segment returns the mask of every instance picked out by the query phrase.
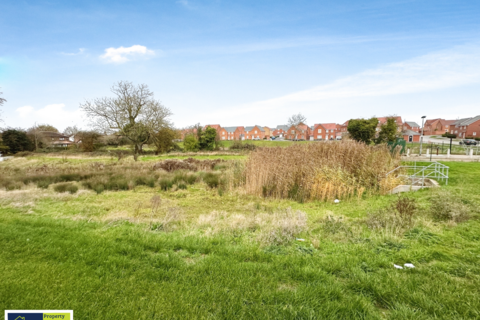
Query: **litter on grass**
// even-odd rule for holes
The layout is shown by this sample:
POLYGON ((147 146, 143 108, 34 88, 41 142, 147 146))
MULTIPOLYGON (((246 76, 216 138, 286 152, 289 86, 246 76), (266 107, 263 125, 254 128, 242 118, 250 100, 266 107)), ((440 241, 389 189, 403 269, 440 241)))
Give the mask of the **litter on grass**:
POLYGON ((409 263, 405 263, 404 266, 408 268, 415 268, 415 266, 413 264, 409 263))
POLYGON ((298 238, 295 240, 303 242, 306 240, 304 239, 298 238))
POLYGON ((403 269, 403 267, 395 264, 394 263, 394 267, 397 269, 403 269))
POLYGON ((339 199, 335 199, 334 202, 335 203, 337 204, 341 201, 339 199))

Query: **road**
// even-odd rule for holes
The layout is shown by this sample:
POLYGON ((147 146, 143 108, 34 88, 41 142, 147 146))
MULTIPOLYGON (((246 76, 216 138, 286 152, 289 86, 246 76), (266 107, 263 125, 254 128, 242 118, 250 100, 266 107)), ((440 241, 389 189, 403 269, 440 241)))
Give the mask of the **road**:
MULTIPOLYGON (((441 143, 450 144, 450 139, 437 136, 434 138, 433 138, 429 136, 424 136, 424 143, 441 143)), ((452 142, 452 145, 459 145, 459 141, 455 141, 455 138, 452 142)))

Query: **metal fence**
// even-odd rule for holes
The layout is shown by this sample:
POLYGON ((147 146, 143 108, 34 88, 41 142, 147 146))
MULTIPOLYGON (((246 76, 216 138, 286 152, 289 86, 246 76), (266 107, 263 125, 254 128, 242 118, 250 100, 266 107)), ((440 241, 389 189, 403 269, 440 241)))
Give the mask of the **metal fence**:
MULTIPOLYGON (((427 149, 429 154, 438 155, 447 155, 451 145, 447 142, 435 143, 423 143, 422 148, 422 154, 425 155, 427 154, 427 149)), ((471 150, 473 150, 473 155, 480 155, 480 143, 475 146, 457 145, 452 145, 450 155, 470 155, 471 150)), ((406 146, 407 149, 410 149, 410 154, 419 154, 420 147, 420 143, 413 143, 409 142, 406 146)))
POLYGON ((443 182, 448 186, 449 171, 449 167, 443 164, 438 162, 434 162, 426 166, 421 165, 417 165, 417 161, 413 163, 415 164, 411 165, 400 166, 389 172, 387 176, 391 174, 400 170, 404 172, 398 176, 404 176, 410 180, 411 185, 425 186, 425 179, 432 179, 439 180, 443 182))

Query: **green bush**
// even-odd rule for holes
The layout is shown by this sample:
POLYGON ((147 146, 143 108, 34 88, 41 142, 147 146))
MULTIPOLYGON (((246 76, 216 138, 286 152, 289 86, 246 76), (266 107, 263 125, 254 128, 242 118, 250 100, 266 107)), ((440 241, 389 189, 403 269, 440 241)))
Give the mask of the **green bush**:
POLYGON ((218 175, 213 173, 207 173, 203 175, 203 180, 207 185, 208 187, 212 188, 216 188, 219 186, 220 180, 218 175))
POLYGON ((450 221, 460 222, 468 220, 470 217, 470 208, 454 196, 453 196, 447 191, 443 190, 435 194, 431 199, 431 203, 430 212, 434 219, 441 221, 445 221, 452 220, 450 221))
POLYGON ((93 189, 94 189, 94 191, 98 194, 102 193, 105 189, 104 185, 102 184, 99 184, 95 185, 93 189))
POLYGON ((161 178, 159 182, 160 189, 166 191, 172 188, 173 184, 174 184, 171 179, 165 178, 161 178))
POLYGON ((187 184, 185 182, 181 181, 180 183, 179 181, 178 188, 179 189, 181 189, 186 190, 187 188, 187 184))
POLYGON ((54 186, 54 191, 59 193, 63 193, 68 192, 72 194, 76 193, 78 191, 78 187, 75 185, 71 183, 60 183, 54 186))
POLYGON ((36 182, 36 184, 38 188, 47 189, 52 182, 48 179, 44 179, 46 180, 40 180, 36 182))

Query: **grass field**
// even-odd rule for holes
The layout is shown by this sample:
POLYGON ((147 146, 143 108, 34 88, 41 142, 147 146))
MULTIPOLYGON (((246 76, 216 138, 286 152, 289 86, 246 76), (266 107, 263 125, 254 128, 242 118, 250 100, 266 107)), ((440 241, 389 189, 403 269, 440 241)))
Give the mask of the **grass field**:
MULTIPOLYGON (((82 189, 75 194, 61 193, 29 186, 13 191, 0 191, 0 309, 73 309, 77 319, 480 319, 480 226, 478 208, 480 204, 480 163, 451 163, 449 185, 437 190, 424 190, 409 195, 418 208, 410 225, 397 224, 378 216, 398 200, 396 195, 376 196, 339 202, 314 202, 300 203, 289 200, 273 200, 246 195, 239 190, 222 194, 200 182, 181 190, 162 191, 158 188, 136 187, 132 190, 99 193, 82 189), (439 220, 430 213, 437 197, 468 213, 468 218, 439 220), (415 269, 397 270, 394 264, 414 263, 415 269)), ((3 162, 0 166, 18 166, 18 170, 41 168, 45 159, 17 159, 3 162)), ((61 165, 62 159, 48 159, 61 165)), ((69 165, 82 165, 73 160, 69 165)))

